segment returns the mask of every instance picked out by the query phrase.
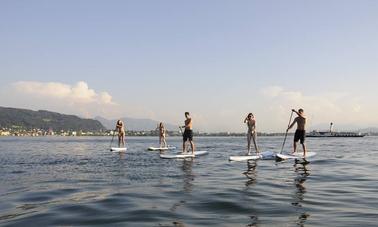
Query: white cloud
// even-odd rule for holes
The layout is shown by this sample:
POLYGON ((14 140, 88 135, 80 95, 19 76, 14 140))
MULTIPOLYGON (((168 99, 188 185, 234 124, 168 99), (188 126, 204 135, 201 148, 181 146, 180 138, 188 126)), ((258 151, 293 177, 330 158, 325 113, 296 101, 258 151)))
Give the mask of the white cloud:
POLYGON ((291 91, 279 86, 269 86, 262 89, 260 92, 268 104, 267 108, 270 110, 264 113, 277 125, 287 125, 284 122, 288 120, 289 113, 292 108, 298 109, 302 107, 309 118, 309 126, 330 122, 336 122, 340 124, 361 124, 365 123, 369 116, 361 116, 359 113, 368 108, 361 104, 361 98, 355 94, 351 94, 347 92, 327 92, 309 95, 299 91, 291 91))
POLYGON ((282 91, 283 93, 283 88, 279 86, 270 86, 266 87, 262 89, 261 88, 261 93, 266 96, 269 97, 274 98, 272 97, 277 97, 282 91))
POLYGON ((54 82, 48 82, 24 81, 19 81, 12 84, 13 88, 17 93, 22 94, 33 96, 40 98, 53 99, 61 99, 69 102, 70 103, 86 103, 109 104, 113 104, 111 95, 109 93, 105 92, 96 93, 93 89, 90 89, 87 83, 83 81, 80 81, 73 85, 66 84, 54 82))
POLYGON ((112 101, 112 96, 107 92, 103 91, 99 92, 90 88, 86 82, 80 81, 74 84, 67 84, 56 82, 21 81, 12 83, 5 93, 9 94, 8 98, 2 97, 0 100, 3 104, 13 107, 29 108, 37 110, 40 109, 44 109, 63 113, 74 114, 90 118, 97 116, 112 117, 122 115, 122 113, 120 105, 112 101))
POLYGON ((71 93, 71 89, 70 85, 52 82, 44 83, 32 81, 20 81, 12 84, 12 86, 15 90, 16 91, 20 93, 28 94, 40 96, 51 96, 61 98, 67 97, 71 93))

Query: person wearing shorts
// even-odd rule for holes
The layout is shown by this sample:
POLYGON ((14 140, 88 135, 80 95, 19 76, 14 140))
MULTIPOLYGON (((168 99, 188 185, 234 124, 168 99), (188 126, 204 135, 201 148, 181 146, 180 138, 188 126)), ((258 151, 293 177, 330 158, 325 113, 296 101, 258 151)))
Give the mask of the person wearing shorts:
POLYGON ((189 112, 185 112, 185 118, 186 118, 185 122, 185 126, 183 126, 185 129, 183 135, 183 153, 187 152, 186 151, 186 143, 188 140, 191 146, 192 154, 194 154, 195 146, 193 142, 193 136, 192 123, 192 119, 190 116, 189 112))
POLYGON ((288 127, 287 131, 288 131, 295 125, 293 124, 297 124, 297 128, 295 132, 294 138, 293 149, 293 153, 296 153, 297 143, 299 140, 302 145, 303 149, 303 153, 304 157, 306 154, 305 137, 306 133, 305 129, 306 123, 306 117, 304 114, 304 110, 302 109, 300 109, 297 111, 293 109, 291 110, 296 113, 299 116, 295 118, 292 124, 288 127))
POLYGON ((298 128, 295 132, 294 138, 294 142, 296 142, 300 141, 301 144, 304 144, 305 140, 305 130, 298 130, 298 128))

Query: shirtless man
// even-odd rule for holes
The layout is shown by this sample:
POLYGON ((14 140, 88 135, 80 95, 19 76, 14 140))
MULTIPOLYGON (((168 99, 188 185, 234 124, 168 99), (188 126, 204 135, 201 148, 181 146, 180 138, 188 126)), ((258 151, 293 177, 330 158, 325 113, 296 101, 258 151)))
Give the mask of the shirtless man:
POLYGON ((165 147, 167 147, 166 138, 165 140, 166 136, 166 131, 164 126, 162 122, 160 122, 157 128, 159 131, 159 142, 160 148, 165 147), (164 146, 161 145, 164 144, 164 146))
POLYGON ((250 155, 251 139, 253 139, 254 146, 257 154, 259 151, 257 147, 256 140, 257 135, 256 132, 256 121, 252 113, 249 113, 246 118, 245 117, 244 123, 246 123, 248 128, 247 137, 247 143, 248 155, 250 155))
POLYGON ((120 120, 118 120, 116 124, 116 129, 118 132, 118 146, 121 147, 121 143, 123 148, 125 145, 125 132, 124 123, 120 120))
POLYGON ((295 118, 292 124, 288 127, 287 131, 288 131, 293 127, 296 122, 297 124, 297 128, 295 132, 294 138, 293 149, 293 153, 297 152, 296 151, 297 146, 297 142, 300 140, 301 145, 302 143, 303 150, 303 154, 305 157, 306 153, 305 138, 306 133, 305 130, 306 121, 306 117, 304 114, 304 110, 302 109, 300 109, 297 111, 293 109, 291 110, 296 113, 299 116, 295 118))
POLYGON ((183 135, 183 153, 185 153, 186 147, 186 141, 190 140, 189 141, 191 146, 192 152, 192 154, 194 154, 195 144, 194 146, 193 139, 192 122, 192 118, 190 117, 189 112, 185 112, 185 118, 186 118, 185 122, 185 126, 183 126, 185 129, 183 135))

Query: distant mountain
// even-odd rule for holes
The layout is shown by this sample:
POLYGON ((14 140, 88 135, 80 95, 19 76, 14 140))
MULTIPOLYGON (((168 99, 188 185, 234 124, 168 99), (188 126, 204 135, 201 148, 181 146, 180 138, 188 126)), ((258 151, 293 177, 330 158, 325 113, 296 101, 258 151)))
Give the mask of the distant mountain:
MULTIPOLYGON (((136 131, 147 131, 156 129, 157 125, 158 125, 159 121, 148 119, 140 119, 124 117, 120 119, 125 123, 126 127, 127 130, 136 131)), ((102 117, 96 117, 94 118, 103 124, 107 129, 114 129, 117 120, 109 120, 102 117)), ((178 126, 163 122, 167 130, 172 130, 176 131, 178 130, 178 126)))
POLYGON ((86 119, 80 118, 74 115, 67 115, 49 111, 43 110, 35 111, 31 110, 14 108, 0 107, 0 128, 6 128, 19 127, 27 129, 37 128, 38 129, 43 129, 47 130, 51 128, 55 131, 65 130, 66 131, 70 130, 77 131, 81 130, 86 131, 96 131, 105 130, 105 128, 99 121, 91 119, 86 119))

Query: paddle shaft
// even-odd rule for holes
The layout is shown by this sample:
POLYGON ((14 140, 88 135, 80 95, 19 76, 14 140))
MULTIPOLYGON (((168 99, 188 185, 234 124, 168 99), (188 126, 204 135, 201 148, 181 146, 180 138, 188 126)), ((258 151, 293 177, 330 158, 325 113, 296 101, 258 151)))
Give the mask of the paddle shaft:
POLYGON ((114 138, 115 134, 115 130, 114 129, 112 139, 110 144, 110 148, 111 148, 114 138))
MULTIPOLYGON (((286 131, 282 147, 280 153, 280 155, 283 151, 283 150, 286 140, 288 132, 288 130, 286 130, 286 131)), ((287 129, 288 128, 289 128, 292 118, 293 114, 293 112, 292 110, 289 121, 287 129)))
POLYGON ((183 127, 179 126, 179 129, 183 137, 183 133, 182 128, 183 127))

